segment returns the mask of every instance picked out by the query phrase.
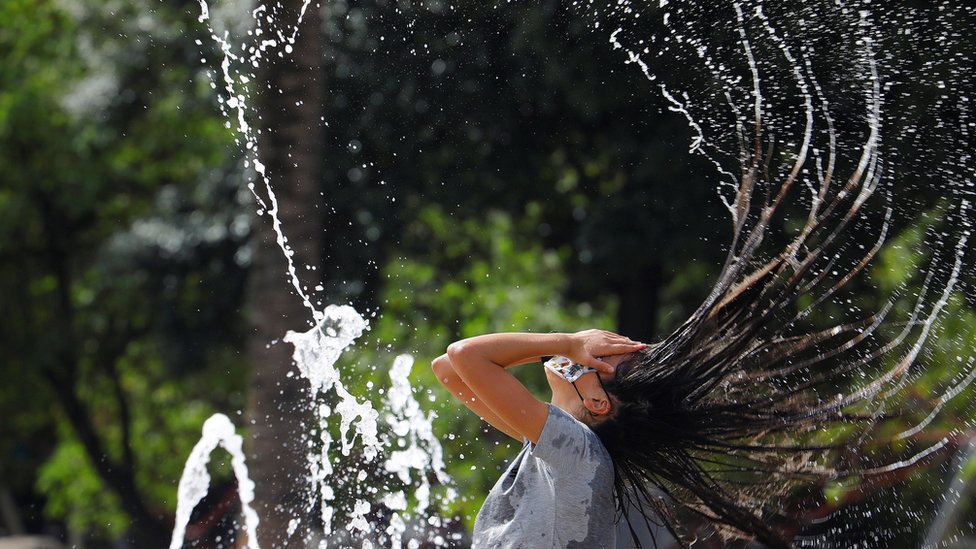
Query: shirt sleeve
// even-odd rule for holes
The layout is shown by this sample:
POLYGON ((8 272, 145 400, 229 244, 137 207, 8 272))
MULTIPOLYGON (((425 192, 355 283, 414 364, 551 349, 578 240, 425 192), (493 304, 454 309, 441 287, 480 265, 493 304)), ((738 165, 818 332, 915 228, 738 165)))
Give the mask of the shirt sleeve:
POLYGON ((548 403, 549 410, 546 422, 537 444, 535 444, 529 454, 546 462, 555 473, 578 471, 580 467, 592 461, 589 455, 590 438, 595 436, 587 427, 562 410, 548 403))

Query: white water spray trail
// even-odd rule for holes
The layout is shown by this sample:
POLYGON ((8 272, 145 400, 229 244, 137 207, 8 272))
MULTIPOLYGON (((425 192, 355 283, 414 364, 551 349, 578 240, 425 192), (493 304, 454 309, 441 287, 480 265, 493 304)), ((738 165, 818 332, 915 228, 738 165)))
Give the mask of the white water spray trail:
MULTIPOLYGON (((681 114, 695 134, 692 138, 689 148, 689 153, 697 153, 702 155, 713 164, 720 175, 727 178, 729 182, 720 183, 720 187, 727 186, 738 188, 737 177, 723 167, 721 163, 702 148, 708 143, 701 125, 689 111, 687 105, 672 94, 664 83, 658 83, 662 96, 670 103, 669 110, 681 114)), ((621 43, 618 36, 623 30, 619 28, 610 34, 609 40, 615 49, 620 49, 628 54, 627 64, 636 63, 641 69, 644 75, 651 83, 658 80, 641 56, 621 43)), ((720 192, 719 197, 728 209, 735 215, 735 208, 720 192)))
MULTIPOLYGON (((260 3, 250 14, 255 28, 247 33, 254 38, 250 46, 242 44, 236 54, 228 33, 219 34, 214 30, 207 0, 199 0, 201 13, 198 20, 206 24, 211 38, 221 50, 221 79, 227 99, 218 94, 218 102, 228 128, 236 129, 235 141, 242 149, 246 169, 252 165, 263 186, 263 197, 252 180, 247 184, 260 208, 259 215, 268 215, 284 258, 292 287, 312 316, 312 327, 304 332, 289 331, 282 340, 294 346, 293 359, 301 375, 309 381, 313 404, 319 394, 333 390, 338 397, 340 451, 343 457, 351 456, 354 439, 359 438, 362 460, 372 462, 383 449, 379 436, 378 413, 367 398, 360 402, 345 386, 335 365, 343 351, 368 329, 368 322, 352 307, 330 305, 319 311, 303 289, 286 235, 278 215, 278 204, 269 173, 259 159, 257 133, 247 121, 253 114, 249 102, 251 85, 256 81, 256 71, 265 55, 277 50, 279 58, 292 53, 300 25, 312 1, 305 0, 290 33, 284 32, 276 17, 276 10, 260 3), (242 66, 249 72, 235 72, 242 66), (355 422, 355 434, 348 433, 355 422)), ((407 378, 413 359, 399 356, 391 371, 393 386, 390 395, 388 423, 397 435, 398 447, 407 449, 392 452, 385 464, 388 473, 396 473, 406 485, 410 483, 410 469, 417 470, 420 485, 413 495, 418 502, 414 511, 420 515, 430 507, 431 487, 426 472, 431 471, 441 484, 448 484, 439 443, 433 436, 430 417, 421 413, 407 378)), ((309 528, 322 535, 319 545, 325 547, 333 530, 335 489, 329 483, 334 469, 330 452, 334 442, 329 426, 333 411, 327 404, 318 404, 315 408, 319 449, 311 451, 308 457, 307 512, 319 507, 321 525, 309 528)), ((173 539, 181 542, 191 510, 205 494, 209 479, 201 486, 199 479, 206 474, 206 460, 193 453, 183 476, 195 489, 180 493, 178 519, 173 539)), ((394 547, 399 547, 406 528, 406 496, 402 492, 380 498, 394 513, 386 532, 394 547)), ((365 520, 373 505, 361 497, 361 489, 356 495, 346 528, 348 532, 358 531, 362 535, 376 537, 379 529, 365 520)), ((248 541, 256 547, 257 518, 249 504, 254 498, 254 484, 247 478, 241 453, 240 468, 234 466, 242 487, 241 498, 248 514, 248 541)), ((210 419, 224 429, 234 429, 226 417, 219 414, 210 419)), ((289 538, 297 531, 303 517, 293 517, 286 533, 289 538)), ((368 477, 365 471, 360 471, 347 486, 354 488, 368 477)), ((453 489, 448 489, 444 501, 454 500, 453 489)), ((206 448, 209 440, 206 433, 199 448, 206 448)), ((440 527, 435 518, 426 522, 429 526, 440 527)), ((216 89, 216 80, 211 71, 212 87, 216 89)), ((435 544, 442 545, 444 541, 434 537, 435 544)))
POLYGON ((210 478, 207 468, 211 453, 220 445, 232 455, 232 467, 238 482, 238 488, 244 516, 244 526, 248 549, 259 549, 257 537, 258 516, 250 504, 254 499, 254 484, 249 478, 242 447, 243 443, 242 437, 236 434, 234 426, 227 416, 220 414, 215 414, 204 423, 201 439, 195 446, 187 460, 178 488, 178 503, 174 530, 171 538, 170 549, 178 549, 183 546, 185 531, 194 507, 206 496, 209 488, 210 478))
MULTIPOLYGON (((342 456, 349 456, 352 445, 348 432, 353 420, 359 418, 356 431, 363 446, 363 456, 368 461, 372 461, 381 449, 377 435, 377 414, 368 400, 360 403, 343 385, 335 365, 342 352, 367 330, 367 321, 353 307, 329 305, 323 313, 319 324, 305 332, 288 331, 283 341, 294 345, 293 358, 301 375, 309 381, 313 400, 321 393, 334 389, 340 400, 336 408, 340 415, 340 439, 342 456)), ((317 428, 321 451, 310 453, 308 457, 310 489, 308 493, 307 507, 310 512, 318 504, 321 508, 322 532, 327 535, 332 532, 333 511, 331 503, 335 496, 334 490, 327 482, 333 471, 329 454, 333 440, 327 425, 333 409, 323 403, 316 408, 317 428)), ((300 523, 301 518, 294 518, 289 525, 288 537, 292 536, 300 523)), ((362 507, 363 500, 357 500, 357 506, 362 507)))
POLYGON ((760 75, 756 61, 752 51, 752 47, 746 31, 744 17, 740 3, 734 3, 733 6, 736 13, 737 28, 739 35, 742 48, 747 60, 753 84, 752 92, 754 103, 754 121, 756 145, 756 151, 752 159, 754 166, 758 166, 762 124, 763 118, 761 84, 760 75))
MULTIPOLYGON (((409 380, 414 361, 410 355, 399 355, 388 373, 392 384, 387 394, 386 408, 390 412, 385 419, 395 440, 388 441, 390 447, 403 448, 392 452, 384 464, 386 472, 395 474, 404 485, 412 485, 413 479, 411 471, 415 471, 420 484, 415 492, 416 504, 413 509, 417 516, 425 516, 431 505, 431 483, 426 473, 430 471, 441 484, 446 484, 451 480, 446 472, 441 445, 432 428, 432 414, 424 414, 414 396, 409 380)), ((406 525, 399 512, 407 511, 407 502, 403 491, 387 494, 383 503, 395 512, 386 531, 390 539, 392 547, 399 548, 406 525)), ((433 526, 441 528, 439 517, 431 516, 427 522, 433 526)), ((452 501, 457 495, 450 487, 445 495, 445 501, 452 501)), ((439 546, 446 544, 444 539, 434 538, 434 543, 439 546)))
POLYGON ((976 437, 970 439, 968 443, 961 447, 954 463, 955 474, 945 498, 935 515, 934 521, 927 533, 926 538, 921 547, 942 547, 951 545, 943 542, 953 526, 960 520, 960 516, 966 507, 967 493, 971 491, 972 476, 966 474, 968 469, 976 462, 976 437))
MULTIPOLYGON (((258 192, 253 182, 249 182, 248 186, 261 208, 260 213, 266 214, 271 218, 276 241, 286 260, 289 277, 293 288, 311 314, 315 323, 322 321, 322 312, 318 311, 302 287, 293 258, 294 252, 288 244, 278 213, 278 201, 265 166, 259 159, 257 134, 247 121, 249 110, 249 84, 257 79, 254 73, 242 74, 235 78, 231 66, 232 62, 247 61, 252 68, 256 70, 268 49, 280 47, 287 53, 292 52, 298 29, 311 0, 304 0, 300 13, 291 36, 287 37, 277 30, 278 40, 260 38, 264 33, 262 23, 266 22, 273 26, 275 22, 273 14, 266 14, 267 8, 261 4, 251 12, 256 25, 253 33, 260 42, 248 47, 242 46, 243 52, 239 55, 233 53, 233 47, 226 31, 222 37, 216 33, 211 24, 210 11, 206 0, 199 0, 201 12, 198 21, 207 25, 211 38, 220 48, 223 55, 221 66, 224 89, 228 96, 226 107, 232 109, 236 115, 238 135, 244 140, 245 166, 249 168, 251 161, 267 195, 267 202, 258 192)), ((218 97, 224 115, 229 117, 222 97, 218 97)))
MULTIPOLYGON (((798 64, 787 43, 785 31, 782 38, 763 11, 761 6, 756 6, 754 15, 759 19, 770 38, 777 46, 791 68, 800 95, 803 99, 805 120, 802 143, 791 171, 782 188, 787 189, 798 177, 805 163, 812 141, 815 115, 812 98, 800 64, 798 64)), ((807 186, 814 201, 820 195, 809 182, 807 186)))

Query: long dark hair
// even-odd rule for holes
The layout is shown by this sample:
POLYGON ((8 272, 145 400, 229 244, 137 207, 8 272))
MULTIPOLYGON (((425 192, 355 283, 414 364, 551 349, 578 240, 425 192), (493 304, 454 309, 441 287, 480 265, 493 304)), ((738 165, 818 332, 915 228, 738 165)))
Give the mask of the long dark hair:
MULTIPOLYGON (((639 547, 640 543, 626 511, 639 508, 645 519, 667 527, 678 540, 685 539, 674 511, 681 508, 705 519, 722 535, 753 538, 770 547, 790 547, 789 536, 769 526, 780 498, 815 480, 890 471, 898 464, 876 467, 860 463, 841 468, 831 452, 856 445, 880 422, 898 412, 887 408, 906 384, 910 370, 956 283, 967 238, 961 237, 954 250, 933 250, 928 273, 913 304, 892 318, 898 296, 887 296, 873 312, 865 312, 856 304, 834 309, 856 294, 845 294, 877 255, 891 227, 891 208, 877 188, 880 180, 875 126, 847 179, 838 182, 832 149, 828 167, 804 201, 808 206, 794 232, 782 230, 785 205, 806 159, 801 153, 788 177, 773 186, 759 159, 764 157, 757 119, 754 151, 743 154, 743 167, 733 207, 734 232, 727 259, 709 295, 688 320, 668 336, 621 365, 606 388, 617 402, 611 418, 593 426, 614 460, 617 506, 639 547), (857 435, 840 442, 816 436, 818 431, 841 424, 856 427, 857 435), (952 269, 937 269, 940 262, 954 265, 952 269), (811 322, 819 315, 831 322, 811 322)), ((892 436, 910 441, 921 429, 921 425, 892 436)), ((915 459, 937 450, 937 446, 915 446, 915 459)), ((954 390, 973 380, 969 374, 954 390)))
MULTIPOLYGON (((795 307, 801 296, 817 304, 838 291, 864 269, 879 247, 873 247, 848 270, 828 281, 823 274, 837 267, 825 254, 842 234, 846 220, 835 226, 825 242, 801 255, 787 251, 746 274, 741 274, 751 257, 739 255, 729 262, 709 300, 674 333, 622 363, 606 388, 616 401, 616 410, 609 419, 593 426, 614 460, 617 509, 629 523, 636 545, 641 546, 626 511, 640 508, 644 517, 668 528, 678 540, 684 537, 673 511, 674 503, 710 521, 721 534, 754 537, 769 547, 788 547, 791 543, 770 527, 769 516, 778 499, 812 480, 873 472, 864 467, 841 471, 825 457, 839 444, 815 444, 813 432, 842 423, 859 427, 862 437, 877 422, 896 413, 883 406, 902 384, 952 286, 960 263, 932 304, 920 299, 899 332, 886 338, 879 329, 891 309, 890 303, 860 319, 800 333, 796 328, 811 309, 795 307), (868 374, 864 383, 851 383, 851 372, 868 374), (738 285, 723 283, 740 277, 738 285)), ((921 430, 913 429, 895 436, 907 439, 921 430)), ((936 450, 928 446, 919 455, 936 450)))
MULTIPOLYGON (((609 418, 592 426, 614 459, 617 507, 639 547, 630 509, 670 530, 679 541, 685 540, 677 515, 699 515, 723 535, 753 538, 770 547, 790 547, 790 534, 773 526, 786 498, 817 482, 853 476, 870 477, 919 463, 948 443, 945 438, 931 445, 921 436, 941 406, 975 380, 973 361, 956 373, 918 424, 885 430, 889 419, 904 421, 900 407, 922 350, 958 282, 971 224, 967 201, 936 203, 945 226, 928 226, 930 234, 957 234, 955 248, 936 235, 915 287, 873 292, 876 282, 863 276, 902 221, 895 218, 891 168, 879 152, 883 122, 883 85, 872 50, 880 43, 865 12, 843 8, 835 16, 857 18, 849 37, 807 48, 777 31, 766 13, 772 6, 732 3, 736 23, 727 37, 715 31, 699 10, 686 9, 674 43, 702 49, 723 36, 729 42, 707 50, 706 61, 738 48, 747 64, 730 71, 708 61, 702 104, 723 96, 731 109, 731 121, 716 115, 703 121, 691 114, 696 98, 669 88, 643 59, 654 57, 626 47, 628 31, 617 29, 610 39, 660 89, 671 110, 685 115, 696 137, 691 148, 718 166, 722 198, 731 215, 733 228, 726 259, 709 294, 691 316, 672 333, 620 366, 606 387, 617 405, 609 418), (831 49, 848 55, 856 86, 832 86, 841 101, 830 101, 814 75, 813 49, 831 49), (876 459, 859 450, 867 443, 883 443, 898 439, 907 455, 876 459), (761 96, 761 82, 767 89, 796 90, 803 107, 788 100, 772 109, 782 95, 761 96), (834 127, 837 116, 845 116, 844 131, 834 127), (730 170, 724 160, 734 158, 738 166, 730 170), (706 135, 711 123, 717 144, 706 135), (790 150, 776 150, 777 139, 790 150), (865 109, 857 113, 852 98, 865 109)), ((924 257, 923 250, 910 250, 914 257, 924 257)))

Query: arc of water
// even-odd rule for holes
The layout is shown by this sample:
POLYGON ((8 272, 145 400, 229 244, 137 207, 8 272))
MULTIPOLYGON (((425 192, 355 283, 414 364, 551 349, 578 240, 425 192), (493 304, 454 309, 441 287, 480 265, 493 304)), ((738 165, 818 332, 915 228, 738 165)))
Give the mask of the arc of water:
MULTIPOLYGON (((298 278, 294 255, 278 216, 278 200, 265 165, 259 160, 257 132, 249 123, 248 84, 255 80, 255 71, 245 69, 239 76, 233 73, 236 62, 256 70, 268 52, 278 51, 279 56, 292 53, 300 25, 312 1, 304 0, 290 34, 275 22, 280 14, 278 7, 259 4, 250 13, 255 25, 252 43, 241 45, 241 52, 236 53, 226 32, 220 37, 210 24, 210 11, 206 0, 198 0, 200 7, 199 21, 206 24, 212 38, 222 53, 221 68, 223 89, 229 99, 218 98, 222 113, 237 133, 236 141, 245 156, 245 167, 253 167, 264 189, 260 193, 254 181, 248 182, 248 187, 260 208, 259 214, 270 216, 277 243, 285 258, 291 286, 312 315, 312 326, 305 332, 289 331, 282 340, 294 346, 293 359, 301 375, 309 381, 313 401, 320 392, 334 390, 339 399, 334 409, 341 417, 339 425, 341 451, 344 456, 350 455, 355 437, 359 437, 365 460, 373 460, 381 449, 377 426, 378 413, 368 399, 361 402, 343 386, 335 364, 342 352, 367 329, 368 322, 352 307, 330 305, 323 310, 317 309, 298 278), (355 422, 355 434, 348 433, 355 422)), ((331 533, 334 510, 330 505, 336 494, 327 482, 333 470, 330 454, 333 441, 327 420, 334 411, 324 404, 316 407, 320 448, 308 455, 310 487, 308 494, 308 509, 321 508, 321 533, 327 536, 331 533)), ((209 477, 204 477, 207 456, 215 443, 212 437, 204 436, 188 462, 189 478, 186 493, 181 492, 179 505, 188 519, 193 507, 206 493, 209 477)), ((431 433, 424 439, 428 451, 433 452, 428 462, 440 480, 447 482, 439 446, 431 433)), ((357 500, 349 526, 364 531, 370 527, 364 518, 371 505, 366 500, 357 500)), ((301 519, 296 518, 289 525, 287 535, 292 537, 301 519)), ((253 501, 253 483, 247 482, 247 502, 253 501)), ((185 520, 181 529, 174 533, 174 544, 184 536, 185 520)), ((207 428, 226 430, 227 426, 212 417, 219 425, 207 428)), ((425 416, 426 430, 430 431, 430 418, 425 416)), ((422 486, 424 493, 429 494, 429 486, 422 486)), ((251 532, 248 538, 257 540, 251 532)))
POLYGON ((894 436, 892 440, 902 440, 911 437, 925 429, 938 415, 947 404, 956 397, 964 392, 976 379, 976 365, 970 356, 969 365, 970 370, 967 376, 939 398, 928 415, 921 421, 914 426, 894 436))
MULTIPOLYGON (((669 110, 682 115, 694 133, 689 148, 689 152, 703 155, 708 161, 714 165, 717 171, 722 176, 730 181, 722 184, 738 188, 737 178, 725 168, 703 148, 709 143, 700 124, 689 111, 686 103, 678 99, 668 88, 665 84, 659 82, 658 85, 663 97, 670 103, 669 110)), ((628 63, 636 63, 649 82, 657 82, 658 78, 654 75, 638 53, 623 45, 618 38, 623 29, 619 28, 610 34, 609 40, 615 49, 619 49, 628 54, 628 63)), ((720 198, 726 206, 734 214, 733 207, 721 193, 720 198)))
POLYGON ((761 83, 760 74, 752 51, 752 47, 746 31, 743 11, 740 3, 736 2, 733 6, 736 13, 737 28, 740 38, 740 42, 749 67, 753 85, 752 89, 753 101, 755 141, 749 172, 753 172, 757 169, 761 156, 762 123, 763 117, 761 83))
MULTIPOLYGON (((808 85, 801 68, 786 42, 785 38, 780 36, 764 13, 761 6, 757 6, 755 10, 756 17, 761 21, 769 36, 778 47, 784 57, 789 63, 792 69, 798 90, 804 101, 805 124, 802 143, 798 154, 791 171, 785 182, 781 185, 779 193, 770 207, 774 209, 783 199, 799 175, 802 168, 806 161, 807 155, 811 145, 814 125, 814 108, 808 85)), ((818 205, 816 201, 810 210, 814 210, 818 205)), ((818 193, 812 192, 815 201, 818 193)))
POLYGON ((232 455, 232 467, 238 483, 238 487, 244 518, 244 528, 247 538, 247 548, 252 549, 259 549, 257 534, 259 520, 257 514, 251 505, 254 499, 254 484, 249 477, 242 446, 244 441, 241 436, 236 434, 234 425, 226 415, 214 414, 204 424, 201 437, 187 459, 178 489, 178 501, 175 525, 170 544, 170 549, 179 549, 183 545, 185 533, 193 509, 207 494, 211 478, 207 470, 211 453, 220 445, 232 455))
MULTIPOLYGON (((329 305, 322 313, 318 324, 306 332, 289 331, 283 339, 294 346, 293 358, 301 375, 309 381, 313 400, 318 393, 334 389, 341 400, 335 408, 340 415, 340 441, 343 455, 349 455, 353 437, 347 435, 353 420, 358 417, 356 428, 364 447, 364 457, 371 460, 379 450, 379 441, 377 435, 377 414, 368 400, 361 403, 343 385, 335 365, 342 352, 363 334, 368 325, 366 321, 353 307, 329 305)), ((317 408, 317 414, 321 451, 308 456, 311 486, 307 504, 310 509, 320 503, 323 532, 328 535, 332 530, 333 509, 329 506, 334 496, 333 490, 325 483, 333 471, 329 456, 333 440, 328 428, 328 419, 333 411, 327 406, 322 405, 317 408)))
POLYGON ((917 357, 923 347, 936 320, 948 302, 960 274, 966 247, 967 238, 963 237, 957 244, 954 265, 948 281, 937 301, 931 308, 929 315, 922 321, 920 333, 898 364, 859 390, 849 395, 841 401, 841 407, 845 407, 859 399, 879 393, 885 384, 896 379, 902 378, 907 370, 914 364, 917 357))

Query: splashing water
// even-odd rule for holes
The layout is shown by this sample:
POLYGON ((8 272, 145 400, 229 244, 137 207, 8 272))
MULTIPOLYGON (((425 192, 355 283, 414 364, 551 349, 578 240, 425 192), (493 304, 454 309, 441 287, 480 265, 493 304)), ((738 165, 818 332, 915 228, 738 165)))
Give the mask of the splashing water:
MULTIPOLYGON (((881 418, 912 381, 922 376, 927 347, 943 330, 939 321, 959 298, 972 304, 973 288, 965 276, 972 264, 969 244, 974 193, 969 71, 948 71, 938 64, 920 67, 887 55, 892 43, 910 39, 932 59, 948 59, 937 48, 950 45, 937 39, 920 12, 875 6, 868 2, 811 2, 800 8, 751 0, 718 4, 662 0, 644 5, 621 0, 604 9, 590 2, 584 7, 609 31, 609 43, 659 91, 667 109, 686 120, 692 134, 688 153, 704 157, 715 168, 717 197, 727 209, 735 236, 728 262, 751 256, 772 233, 775 212, 789 225, 790 262, 803 263, 816 224, 837 212, 833 204, 849 198, 851 206, 843 216, 865 236, 832 259, 821 275, 837 281, 794 319, 800 323, 820 305, 837 304, 839 317, 857 317, 860 312, 842 291, 843 284, 866 272, 895 234, 919 222, 919 210, 931 210, 938 219, 925 225, 918 245, 931 253, 918 285, 900 282, 857 341, 878 341, 886 326, 896 327, 887 344, 863 351, 849 367, 862 378, 855 390, 824 402, 839 409, 870 392, 877 406, 871 413, 881 418), (899 91, 902 81, 914 78, 929 84, 934 98, 928 105, 899 91), (696 65, 698 71, 676 74, 675 66, 696 65), (938 187, 943 201, 924 200, 938 187), (661 22, 659 26, 644 25, 651 17, 661 22)), ((319 311, 299 284, 290 249, 277 216, 277 202, 268 175, 256 155, 257 139, 249 123, 248 86, 255 80, 254 73, 234 75, 233 63, 256 68, 271 51, 289 53, 299 35, 274 29, 264 5, 252 11, 259 39, 238 54, 226 34, 210 33, 223 52, 221 109, 236 125, 240 143, 264 186, 263 194, 249 184, 258 204, 271 218, 294 288, 313 318, 314 327, 305 333, 289 332, 283 340, 293 345, 296 365, 315 395, 333 390, 340 400, 334 410, 324 404, 317 407, 319 453, 309 456, 309 508, 321 508, 321 529, 332 533, 336 495, 329 479, 334 472, 329 421, 338 412, 340 454, 349 456, 358 437, 361 452, 368 461, 385 454, 381 469, 406 485, 419 480, 420 486, 412 495, 393 489, 374 502, 356 497, 346 530, 385 535, 392 546, 403 544, 411 496, 418 514, 431 505, 428 470, 442 483, 448 482, 439 445, 407 382, 413 359, 398 356, 389 372, 391 383, 382 414, 347 390, 335 365, 344 349, 361 336, 368 323, 353 308, 331 306, 319 311), (366 519, 378 502, 393 512, 384 529, 366 519)), ((905 458, 866 470, 872 473, 905 471, 957 443, 966 433, 959 427, 933 440, 916 439, 954 399, 971 398, 976 363, 965 341, 957 341, 948 354, 957 353, 958 371, 936 383, 930 410, 892 437, 912 444, 905 458)), ((213 444, 205 426, 203 438, 187 463, 187 475, 198 480, 213 444)), ((881 510, 875 503, 831 513, 830 520, 868 521, 881 510)), ((182 491, 174 544, 201 489, 182 491)), ((824 534, 813 533, 797 542, 812 547, 843 538, 845 532, 833 528, 824 534)), ((858 542, 881 547, 905 531, 905 524, 879 530, 876 539, 858 542)), ((948 16, 940 16, 948 35, 961 30, 948 16)), ((200 22, 209 22, 209 6, 202 0, 200 22)), ((950 527, 940 523, 932 535, 941 539, 950 527)), ((962 8, 941 2, 933 11, 962 8)), ((971 57, 960 57, 953 66, 966 67, 971 57)), ((250 543, 257 520, 247 525, 250 543)), ((915 513, 914 520, 927 522, 926 513, 915 513)))
POLYGON ((235 433, 234 426, 228 417, 222 414, 215 414, 204 423, 202 437, 193 449, 188 459, 178 487, 178 505, 174 530, 169 549, 178 549, 182 547, 185 530, 194 507, 207 495, 210 479, 207 468, 211 453, 220 445, 232 455, 232 466, 238 482, 238 488, 244 516, 244 529, 247 539, 247 547, 251 549, 259 549, 257 538, 258 517, 251 505, 254 499, 254 483, 249 479, 243 451, 243 438, 235 433))
MULTIPOLYGON (((333 390, 339 400, 334 409, 324 403, 314 407, 319 449, 308 454, 307 510, 320 508, 320 547, 326 547, 333 532, 335 489, 330 482, 334 470, 331 451, 334 440, 329 428, 333 412, 338 413, 340 454, 349 457, 357 437, 364 462, 372 462, 387 448, 402 448, 388 452, 383 471, 399 478, 404 486, 410 486, 416 473, 419 485, 410 496, 402 490, 385 494, 380 502, 392 511, 387 528, 366 519, 373 505, 357 493, 345 530, 359 533, 364 547, 371 546, 370 538, 400 548, 412 517, 424 515, 432 505, 430 473, 444 486, 451 482, 445 470, 439 441, 433 435, 430 415, 422 414, 408 380, 413 357, 398 356, 389 372, 391 383, 385 420, 394 435, 381 440, 378 424, 379 415, 367 398, 361 401, 343 385, 336 363, 346 349, 368 329, 368 322, 353 307, 330 305, 319 311, 302 287, 284 229, 278 217, 278 203, 268 172, 258 157, 258 136, 250 124, 249 85, 256 81, 255 72, 266 55, 276 51, 279 55, 292 53, 299 26, 311 2, 305 0, 290 33, 282 31, 265 5, 258 5, 251 13, 256 29, 248 33, 260 38, 237 53, 226 31, 219 36, 210 25, 210 9, 205 0, 200 0, 200 22, 207 24, 212 38, 222 51, 221 73, 226 97, 217 95, 222 114, 236 123, 237 143, 246 154, 245 167, 253 166, 266 196, 259 193, 253 181, 248 185, 261 210, 271 218, 278 245, 284 257, 292 286, 311 315, 314 326, 305 332, 289 331, 282 340, 294 346, 293 360, 301 376, 310 383, 312 402, 319 395, 333 390), (248 72, 237 74, 232 66, 243 63, 248 72), (411 496, 417 502, 410 510, 406 504, 411 496)), ((254 500, 254 484, 247 476, 241 437, 235 434, 229 418, 217 413, 204 424, 203 436, 188 458, 180 484, 177 518, 170 547, 180 547, 193 508, 205 495, 210 481, 206 469, 210 454, 219 444, 231 452, 245 514, 245 526, 249 547, 257 548, 258 517, 249 504, 254 500)), ((456 495, 451 488, 438 501, 447 505, 456 495)), ((297 517, 290 522, 287 535, 293 535, 302 519, 297 517)), ((432 527, 441 526, 435 516, 425 522, 432 527)), ((439 546, 447 542, 439 535, 430 540, 439 546)), ((363 482, 368 476, 361 470, 356 480, 363 482)))
MULTIPOLYGON (((810 238, 816 226, 835 212, 838 199, 852 204, 840 225, 858 222, 865 241, 841 247, 807 291, 827 276, 836 283, 791 321, 800 322, 821 306, 835 306, 840 318, 856 319, 861 309, 840 289, 856 277, 874 278, 869 269, 893 234, 925 226, 916 253, 929 253, 918 285, 903 280, 890 290, 887 302, 860 335, 829 353, 839 356, 865 341, 883 341, 880 326, 894 328, 886 343, 855 353, 846 369, 861 380, 824 402, 842 409, 868 396, 874 419, 904 414, 905 422, 890 441, 913 440, 904 458, 868 467, 868 455, 855 456, 860 475, 903 474, 951 448, 965 448, 973 433, 972 384, 976 376, 972 344, 963 336, 946 337, 943 323, 950 308, 973 302, 971 234, 974 192, 970 109, 972 51, 957 47, 950 39, 961 40, 975 11, 945 2, 920 10, 873 5, 869 2, 775 3, 743 1, 715 4, 664 1, 653 7, 624 0, 605 10, 591 7, 599 21, 610 20, 610 46, 621 52, 660 93, 668 109, 686 119, 692 135, 688 152, 704 157, 720 176, 716 189, 731 218, 734 238, 724 271, 734 273, 771 238, 787 238, 785 252, 794 266, 804 266, 820 244, 810 238), (903 410, 913 382, 926 377, 936 385, 917 418, 903 410), (949 414, 951 428, 921 436, 954 399, 957 410, 949 414), (943 348, 945 373, 937 380, 924 367, 927 360, 938 365, 930 346, 943 348), (898 58, 890 51, 908 42, 925 63, 898 58), (935 96, 910 96, 899 89, 907 80, 935 96), (787 236, 772 221, 780 215, 787 236), (643 24, 650 17, 662 22, 659 26, 643 24), (675 65, 695 68, 678 74, 675 65)), ((816 547, 851 544, 884 547, 907 532, 924 531, 924 526, 902 522, 874 527, 871 540, 855 538, 859 523, 877 524, 887 505, 869 497, 867 503, 838 509, 816 519, 823 525, 796 539, 800 545, 816 547)), ((926 546, 942 543, 952 529, 941 519, 930 531, 926 546)), ((802 373, 809 363, 799 362, 769 376, 802 373)), ((800 388, 818 381, 813 372, 792 382, 800 388)), ((917 511, 906 516, 924 524, 931 515, 917 511)), ((736 278, 717 282, 712 298, 736 278)), ((951 528, 973 531, 962 519, 951 528)), ((947 486, 947 503, 958 487, 947 486)), ((923 503, 935 512, 935 500, 923 503)))

